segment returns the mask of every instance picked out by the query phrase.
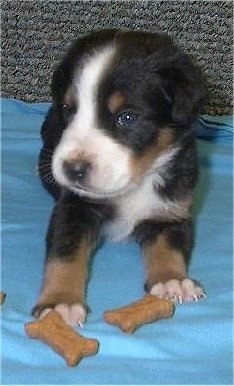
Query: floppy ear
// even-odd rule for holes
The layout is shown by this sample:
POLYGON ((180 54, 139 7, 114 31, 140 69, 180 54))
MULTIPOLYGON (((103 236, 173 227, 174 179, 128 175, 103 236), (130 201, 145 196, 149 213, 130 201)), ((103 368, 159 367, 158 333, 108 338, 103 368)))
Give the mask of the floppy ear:
POLYGON ((160 76, 163 82, 163 85, 171 101, 172 107, 172 120, 175 125, 182 128, 191 124, 195 120, 205 101, 207 95, 205 83, 201 71, 192 63, 187 55, 181 53, 170 63, 169 67, 159 70, 160 76))
POLYGON ((174 79, 174 92, 173 105, 172 116, 175 123, 183 126, 191 123, 195 119, 204 103, 206 96, 206 92, 205 83, 201 73, 199 69, 192 64, 187 56, 183 56, 175 65, 173 77, 174 79))
POLYGON ((63 97, 70 83, 71 83, 72 69, 71 65, 67 59, 67 57, 65 57, 62 62, 59 63, 53 74, 51 87, 53 100, 54 101, 58 104, 62 104, 63 97))

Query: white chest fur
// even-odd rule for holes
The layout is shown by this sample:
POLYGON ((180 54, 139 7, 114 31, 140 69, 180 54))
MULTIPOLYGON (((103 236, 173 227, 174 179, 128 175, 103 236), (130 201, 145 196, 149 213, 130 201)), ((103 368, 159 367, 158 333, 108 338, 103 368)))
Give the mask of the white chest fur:
POLYGON ((187 210, 182 202, 174 202, 161 198, 153 188, 153 175, 147 177, 139 187, 126 196, 119 198, 117 205, 117 214, 114 220, 107 223, 104 228, 104 236, 113 241, 118 241, 126 239, 133 231, 136 225, 142 221, 148 219, 161 219, 175 218, 187 216, 187 210))

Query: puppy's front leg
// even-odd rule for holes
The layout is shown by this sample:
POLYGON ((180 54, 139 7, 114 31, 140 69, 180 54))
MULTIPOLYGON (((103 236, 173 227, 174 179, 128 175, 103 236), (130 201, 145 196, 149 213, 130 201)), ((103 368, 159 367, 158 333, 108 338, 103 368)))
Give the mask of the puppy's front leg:
POLYGON ((38 302, 32 312, 35 317, 39 317, 45 315, 49 310, 54 309, 58 311, 66 322, 71 325, 82 325, 85 319, 86 313, 85 297, 89 258, 96 244, 100 227, 100 218, 97 214, 97 208, 89 204, 81 202, 76 198, 68 198, 64 197, 55 207, 51 220, 47 236, 47 255, 45 267, 44 278, 41 294, 38 302))
POLYGON ((87 266, 92 248, 90 241, 84 237, 79 243, 72 253, 72 254, 62 257, 58 254, 53 254, 48 257, 45 267, 43 287, 41 293, 38 303, 33 310, 33 315, 37 317, 45 315, 49 310, 54 309, 58 311, 69 325, 84 324, 86 314, 85 297, 85 291, 88 272, 87 266))
POLYGON ((197 301, 205 296, 203 289, 198 282, 189 278, 187 270, 188 261, 192 246, 192 233, 191 222, 186 220, 179 223, 174 223, 156 224, 150 223, 141 228, 145 234, 140 237, 144 239, 142 244, 146 265, 147 279, 145 289, 150 293, 158 297, 163 298, 176 302, 181 302, 197 301))

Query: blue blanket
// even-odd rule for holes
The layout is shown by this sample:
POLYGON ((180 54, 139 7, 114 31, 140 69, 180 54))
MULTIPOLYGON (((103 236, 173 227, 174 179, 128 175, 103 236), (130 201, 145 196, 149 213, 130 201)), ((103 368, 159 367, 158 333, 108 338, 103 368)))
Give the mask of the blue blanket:
POLYGON ((196 222, 196 243, 190 268, 190 275, 200 281, 204 286, 208 296, 203 302, 177 306, 174 317, 141 327, 132 335, 126 335, 115 327, 103 322, 103 312, 108 309, 125 305, 141 297, 144 278, 144 270, 139 248, 135 243, 119 244, 106 243, 98 251, 93 263, 88 292, 88 304, 92 307, 92 311, 82 331, 83 336, 97 338, 100 342, 100 351, 96 356, 84 358, 76 368, 68 368, 63 359, 42 343, 28 338, 24 331, 24 323, 31 320, 30 311, 39 293, 42 276, 44 255, 44 237, 53 203, 51 197, 43 190, 36 174, 37 156, 41 145, 39 130, 49 104, 28 104, 18 101, 4 99, 1 106, 2 110, 2 275, 1 288, 7 295, 5 304, 1 307, 2 329, 2 384, 175 384, 232 384, 232 189, 232 117, 202 117, 198 126, 198 143, 201 172, 199 184, 197 188, 197 202, 195 210, 196 222))

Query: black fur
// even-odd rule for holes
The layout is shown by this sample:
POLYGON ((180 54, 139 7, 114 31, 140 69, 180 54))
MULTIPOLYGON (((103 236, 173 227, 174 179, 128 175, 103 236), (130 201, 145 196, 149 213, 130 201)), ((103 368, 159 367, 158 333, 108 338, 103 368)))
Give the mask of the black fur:
POLYGON ((90 241, 94 246, 100 239, 100 230, 104 222, 111 219, 113 216, 113 208, 108 205, 93 202, 89 202, 82 200, 76 195, 67 192, 62 194, 57 204, 55 205, 51 219, 47 235, 47 257, 55 255, 67 261, 68 259, 72 258, 72 253, 79 245, 82 235, 86 234, 86 237, 90 239, 90 241))

